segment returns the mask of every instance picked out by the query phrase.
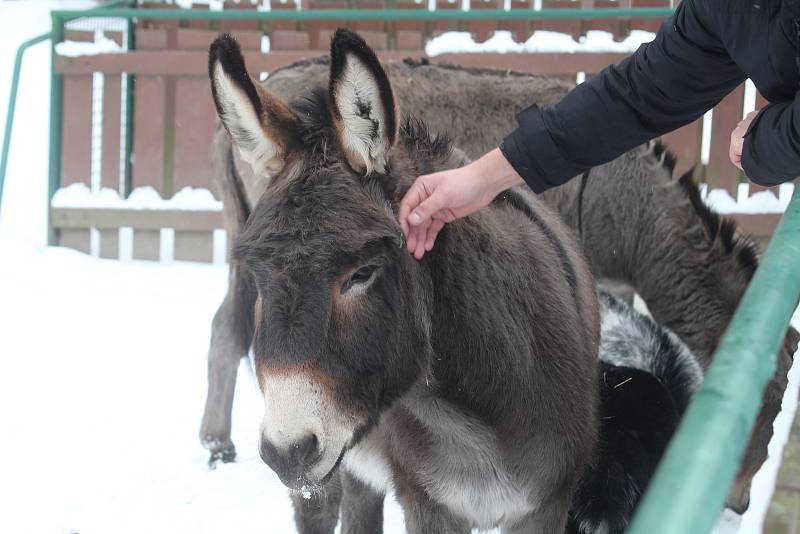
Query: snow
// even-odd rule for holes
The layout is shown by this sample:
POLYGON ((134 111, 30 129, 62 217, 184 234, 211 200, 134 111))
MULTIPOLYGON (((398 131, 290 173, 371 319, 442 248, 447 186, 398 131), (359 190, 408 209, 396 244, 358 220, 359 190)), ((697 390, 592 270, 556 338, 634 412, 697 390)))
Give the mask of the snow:
POLYGON ((783 213, 788 205, 794 188, 793 184, 782 184, 780 190, 780 196, 776 197, 772 191, 760 191, 748 196, 747 190, 742 194, 737 195, 737 199, 733 198, 727 190, 721 189, 712 189, 705 198, 705 203, 721 214, 742 213, 748 214, 769 213, 783 213))
MULTIPOLYGON (((0 456, 5 460, 0 481, 0 532, 29 533, 225 532, 281 534, 294 531, 293 516, 286 489, 259 458, 256 443, 263 406, 247 358, 241 361, 233 415, 233 438, 239 453, 237 462, 209 470, 206 451, 200 446, 197 435, 206 389, 206 361, 211 319, 225 292, 228 272, 224 265, 99 260, 70 250, 44 247, 46 203, 49 75, 49 49, 44 43, 26 53, 4 200, 0 214, 0 339, 0 405, 4 407, 0 456)), ((751 508, 743 518, 728 513, 721 522, 716 534, 757 534, 770 499, 781 454, 795 409, 800 368, 795 364, 770 448, 770 458, 755 479, 751 508)), ((220 209, 207 190, 185 189, 170 199, 161 199, 155 190, 140 187, 125 201, 109 189, 92 195, 85 186, 59 190, 55 205, 76 207, 123 206, 135 209, 220 209)), ((0 2, 0 72, 10 74, 17 43, 48 30, 50 7, 89 7, 89 2, 0 2)), ((386 534, 404 533, 402 511, 390 497, 385 510, 386 534)), ((0 119, 4 118, 9 86, 7 77, 0 79, 0 119)), ((616 46, 601 35, 588 37, 582 47, 616 46)), ((777 209, 774 200, 757 196, 758 209, 777 209)), ((533 45, 542 50, 562 37, 544 37, 533 45)), ((510 46, 506 36, 495 35, 492 47, 510 46)))
POLYGON ((103 188, 98 192, 92 192, 87 185, 80 183, 75 183, 66 187, 60 188, 53 197, 52 206, 58 208, 110 209, 155 210, 185 210, 222 211, 222 203, 216 200, 209 190, 202 188, 184 187, 170 199, 163 199, 155 189, 149 186, 135 188, 127 199, 123 199, 115 189, 103 188))
POLYGON ((112 53, 120 53, 124 52, 124 48, 119 45, 114 41, 102 35, 97 35, 94 42, 66 41, 56 44, 56 50, 57 54, 68 57, 72 57, 112 53))
POLYGON ((500 53, 547 52, 575 53, 579 52, 602 53, 632 53, 642 44, 654 39, 655 33, 635 29, 624 41, 615 42, 612 33, 596 30, 589 31, 576 42, 572 36, 561 33, 541 30, 535 32, 525 43, 518 43, 514 40, 510 31, 495 31, 492 37, 482 43, 475 43, 470 32, 446 32, 429 41, 425 49, 427 55, 434 56, 447 53, 468 52, 500 53))

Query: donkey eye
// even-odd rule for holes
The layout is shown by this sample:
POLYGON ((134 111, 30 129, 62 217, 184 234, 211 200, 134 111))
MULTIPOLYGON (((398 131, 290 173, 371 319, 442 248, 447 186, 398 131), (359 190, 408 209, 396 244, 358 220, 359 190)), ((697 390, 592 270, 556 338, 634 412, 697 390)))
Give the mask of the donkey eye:
POLYGON ((377 268, 375 265, 366 265, 361 267, 351 275, 351 276, 346 282, 342 284, 340 291, 343 295, 345 293, 355 285, 363 284, 369 281, 372 277, 377 268))
POLYGON ((367 281, 371 278, 375 271, 377 267, 371 265, 363 266, 353 273, 351 277, 350 282, 353 284, 363 283, 367 281))

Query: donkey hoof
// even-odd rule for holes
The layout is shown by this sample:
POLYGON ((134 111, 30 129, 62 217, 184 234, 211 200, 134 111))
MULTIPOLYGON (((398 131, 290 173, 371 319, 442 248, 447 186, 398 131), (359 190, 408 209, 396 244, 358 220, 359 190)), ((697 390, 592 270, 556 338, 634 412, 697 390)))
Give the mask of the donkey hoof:
POLYGON ((229 439, 223 440, 209 436, 207 436, 202 439, 203 446, 210 451, 210 454, 208 462, 209 467, 213 469, 221 462, 224 463, 230 463, 234 461, 236 457, 236 452, 234 444, 229 439))

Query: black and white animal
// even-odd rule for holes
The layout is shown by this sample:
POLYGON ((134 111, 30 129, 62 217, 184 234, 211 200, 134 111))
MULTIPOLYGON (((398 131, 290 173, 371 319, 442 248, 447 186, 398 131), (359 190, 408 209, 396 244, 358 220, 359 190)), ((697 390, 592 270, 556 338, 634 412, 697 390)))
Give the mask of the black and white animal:
MULTIPOLYGON (((419 263, 406 252, 396 216, 397 204, 417 175, 464 164, 466 158, 447 141, 431 134, 423 122, 399 117, 391 84, 376 56, 358 35, 339 29, 332 39, 330 83, 326 90, 309 91, 304 100, 288 105, 251 80, 236 41, 223 36, 210 47, 209 71, 215 103, 223 124, 255 173, 268 172, 272 178, 233 246, 237 273, 248 278, 243 302, 252 303, 254 368, 265 402, 260 448, 262 458, 290 489, 320 491, 344 464, 348 475, 365 484, 391 483, 402 506, 409 533, 460 533, 497 527, 510 534, 564 532, 574 491, 594 452, 597 437, 599 312, 593 279, 573 234, 551 210, 524 189, 505 192, 483 211, 447 226, 434 251, 419 263)), ((304 526, 319 516, 299 514, 300 531, 326 532, 324 525, 304 526)), ((363 506, 357 493, 343 492, 342 507, 363 506)), ((379 532, 379 524, 360 532, 379 532)))
POLYGON ((703 371, 697 360, 685 344, 673 333, 606 291, 600 290, 599 295, 601 314, 601 342, 599 356, 600 363, 601 429, 595 459, 584 474, 570 512, 568 534, 622 534, 630 518, 694 393, 702 385, 703 371))

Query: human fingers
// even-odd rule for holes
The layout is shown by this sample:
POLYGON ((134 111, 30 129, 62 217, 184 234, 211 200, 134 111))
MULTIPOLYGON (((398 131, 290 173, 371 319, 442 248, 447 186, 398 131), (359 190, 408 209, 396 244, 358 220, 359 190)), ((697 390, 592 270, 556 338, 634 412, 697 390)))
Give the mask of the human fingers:
POLYGON ((434 219, 431 224, 427 231, 426 241, 425 246, 425 250, 428 251, 432 250, 436 238, 438 234, 444 226, 444 221, 440 219, 434 219))

